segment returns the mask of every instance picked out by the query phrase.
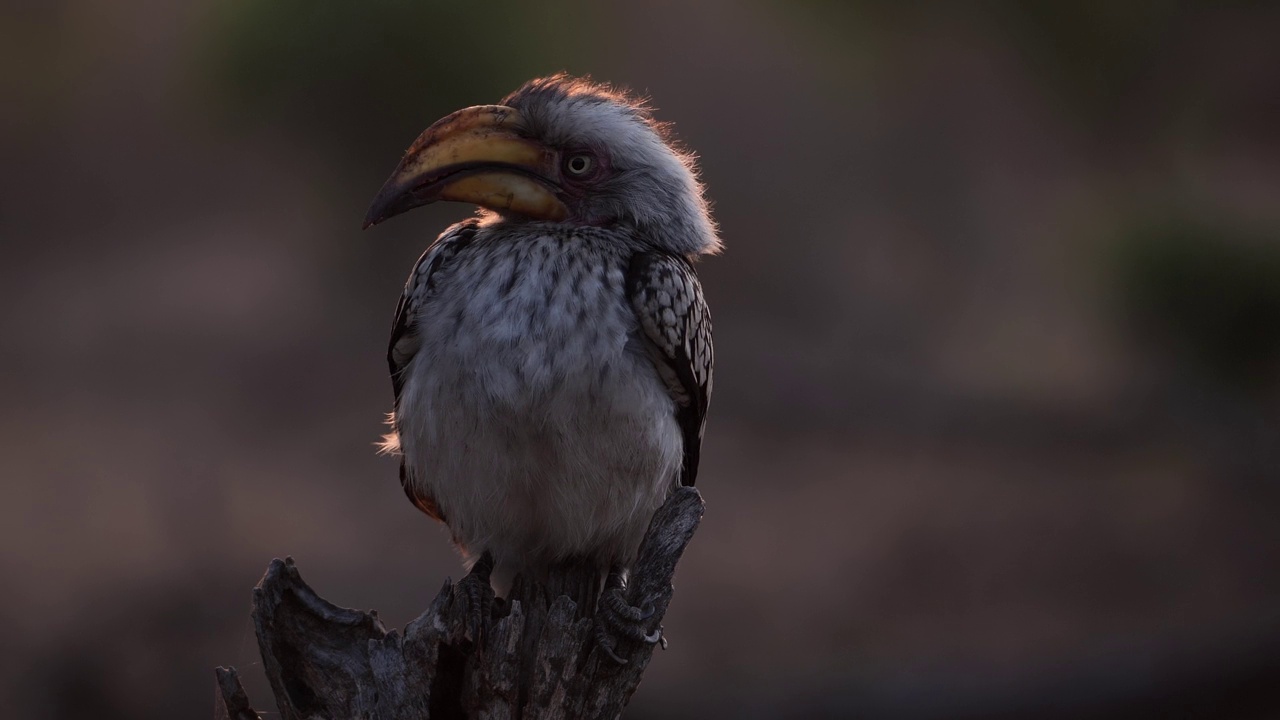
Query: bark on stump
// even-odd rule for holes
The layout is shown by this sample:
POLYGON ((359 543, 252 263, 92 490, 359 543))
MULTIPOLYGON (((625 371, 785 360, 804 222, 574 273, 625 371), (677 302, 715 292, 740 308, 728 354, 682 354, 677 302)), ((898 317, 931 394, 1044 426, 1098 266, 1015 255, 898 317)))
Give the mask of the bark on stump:
MULTIPOLYGON (((264 666, 283 720, 367 718, 385 720, 517 719, 564 720, 617 718, 634 692, 656 646, 619 637, 616 652, 628 662, 620 666, 595 645, 594 619, 560 589, 579 587, 586 581, 583 568, 558 568, 545 585, 517 581, 477 644, 467 631, 466 603, 448 580, 429 608, 401 632, 387 630, 375 614, 338 607, 319 597, 302 579, 292 559, 276 560, 254 591, 253 619, 264 666)), ((676 565, 701 520, 704 504, 695 488, 678 488, 656 512, 644 537, 625 592, 629 604, 653 603, 653 628, 661 622, 673 594, 671 581, 676 565)), ((234 668, 216 669, 216 720, 257 720, 234 668)))

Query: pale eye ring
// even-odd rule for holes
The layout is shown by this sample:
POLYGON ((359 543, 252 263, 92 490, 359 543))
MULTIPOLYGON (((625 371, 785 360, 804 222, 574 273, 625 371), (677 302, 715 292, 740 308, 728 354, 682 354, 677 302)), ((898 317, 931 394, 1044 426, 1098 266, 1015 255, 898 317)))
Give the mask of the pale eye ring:
POLYGON ((589 174, 593 169, 595 165, 595 160, 591 155, 585 154, 576 154, 567 158, 564 165, 567 173, 571 175, 580 177, 589 174))

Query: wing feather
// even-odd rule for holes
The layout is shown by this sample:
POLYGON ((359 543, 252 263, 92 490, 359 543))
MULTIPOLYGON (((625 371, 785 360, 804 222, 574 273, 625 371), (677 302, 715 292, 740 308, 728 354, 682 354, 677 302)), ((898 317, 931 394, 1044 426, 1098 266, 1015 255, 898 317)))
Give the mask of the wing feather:
POLYGON ((681 485, 695 485, 706 415, 712 388, 714 357, 710 313, 694 268, 686 258, 651 251, 636 254, 630 262, 627 284, 631 305, 637 316, 644 342, 677 407, 676 414, 684 438, 684 457, 681 485))

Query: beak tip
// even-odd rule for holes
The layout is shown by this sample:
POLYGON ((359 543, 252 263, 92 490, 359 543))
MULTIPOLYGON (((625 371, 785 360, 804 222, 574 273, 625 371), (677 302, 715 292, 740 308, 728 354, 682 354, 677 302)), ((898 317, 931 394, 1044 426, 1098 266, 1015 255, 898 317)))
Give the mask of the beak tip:
POLYGON ((367 211, 362 224, 362 229, 366 230, 410 209, 425 204, 403 190, 399 185, 389 180, 380 190, 367 211))
POLYGON ((366 230, 380 223, 388 217, 386 210, 381 202, 375 202, 369 209, 364 218, 362 224, 361 229, 366 230))

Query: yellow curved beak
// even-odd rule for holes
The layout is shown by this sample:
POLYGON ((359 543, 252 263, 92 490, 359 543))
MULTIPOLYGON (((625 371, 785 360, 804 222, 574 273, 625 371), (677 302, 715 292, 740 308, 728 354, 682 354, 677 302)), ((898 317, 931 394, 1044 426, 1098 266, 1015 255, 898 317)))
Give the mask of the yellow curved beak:
POLYGON ((376 197, 363 223, 366 228, 414 208, 440 200, 472 203, 495 211, 516 213, 543 220, 560 220, 568 214, 567 208, 557 196, 558 169, 554 153, 541 145, 517 135, 521 119, 518 110, 506 106, 488 105, 462 109, 436 122, 417 138, 376 197))

